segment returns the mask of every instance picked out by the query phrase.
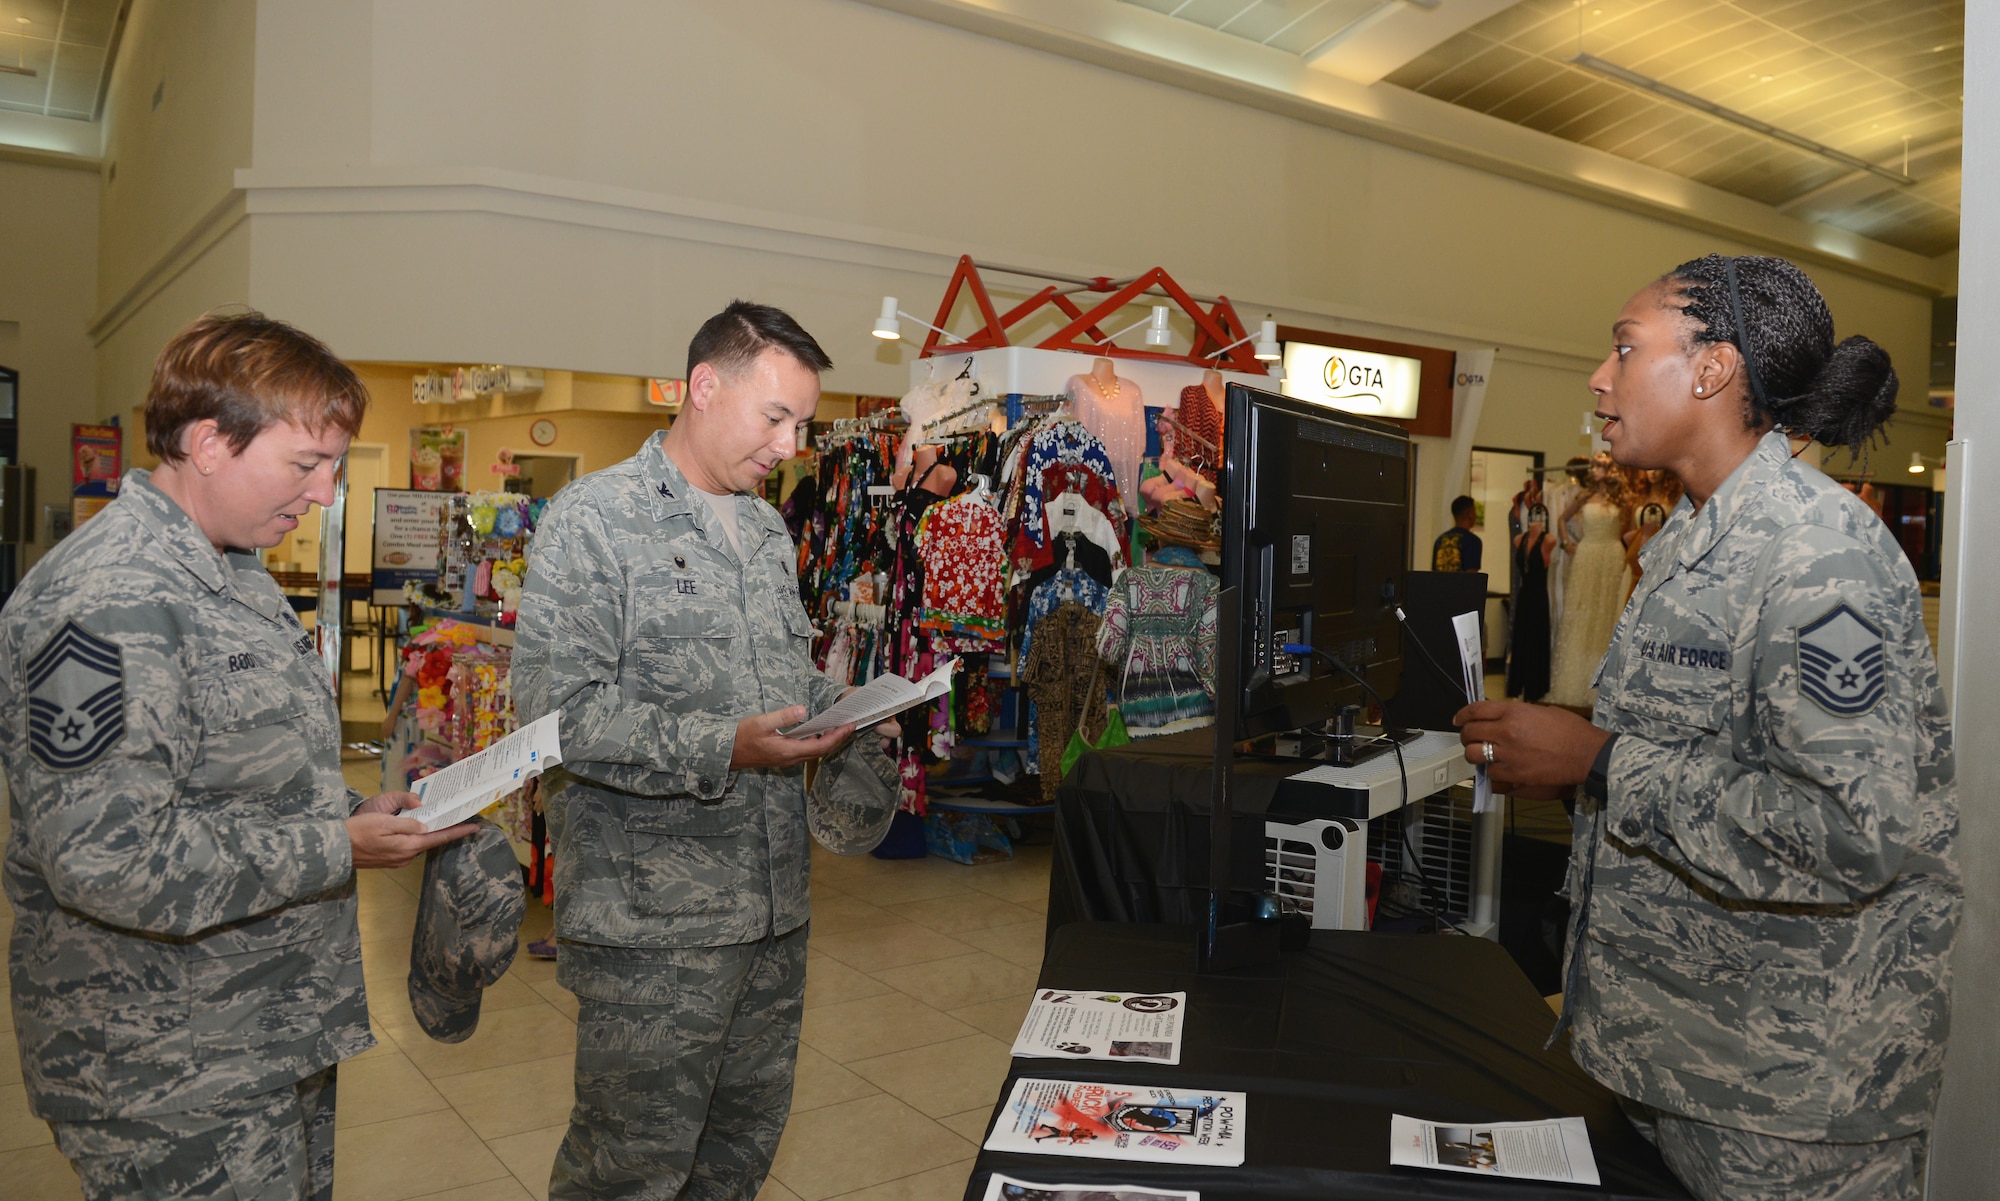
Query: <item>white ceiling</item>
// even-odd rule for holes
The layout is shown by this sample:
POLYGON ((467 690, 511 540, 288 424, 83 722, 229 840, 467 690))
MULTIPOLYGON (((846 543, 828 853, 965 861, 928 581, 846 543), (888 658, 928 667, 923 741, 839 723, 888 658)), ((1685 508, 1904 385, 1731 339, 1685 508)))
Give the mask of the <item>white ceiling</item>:
POLYGON ((1964 0, 1329 0, 1121 0, 1190 24, 1300 57, 1308 66, 1366 83, 1387 83, 1654 167, 1916 253, 1935 256, 1957 248, 1964 0), (1592 72, 1568 60, 1580 51, 1807 140, 1901 173, 1907 144, 1910 183, 1893 182, 1637 86, 1592 72))
POLYGON ((123 0, 0 0, 0 109, 85 121, 97 118, 123 0), (5 69, 18 66, 35 72, 30 76, 5 69))

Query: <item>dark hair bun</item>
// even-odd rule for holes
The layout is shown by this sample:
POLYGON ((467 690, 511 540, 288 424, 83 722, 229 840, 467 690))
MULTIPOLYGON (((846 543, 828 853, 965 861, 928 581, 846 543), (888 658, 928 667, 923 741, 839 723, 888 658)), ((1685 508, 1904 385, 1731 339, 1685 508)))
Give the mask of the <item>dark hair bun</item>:
POLYGON ((1839 342, 1805 394, 1773 405, 1775 415, 1781 425, 1830 446, 1860 450, 1871 443, 1877 431, 1894 415, 1900 383, 1886 350, 1869 338, 1856 335, 1839 342))

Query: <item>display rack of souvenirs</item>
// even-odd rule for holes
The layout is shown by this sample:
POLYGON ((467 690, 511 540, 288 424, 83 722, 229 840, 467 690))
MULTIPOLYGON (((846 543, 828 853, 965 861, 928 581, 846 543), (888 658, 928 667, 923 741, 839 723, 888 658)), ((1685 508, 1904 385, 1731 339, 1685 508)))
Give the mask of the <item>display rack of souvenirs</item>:
POLYGON ((441 572, 435 589, 417 588, 412 598, 426 607, 474 616, 504 627, 512 627, 525 577, 527 546, 546 500, 503 491, 454 494, 443 509, 439 535, 441 572))
MULTIPOLYGON (((801 598, 815 622, 814 663, 834 678, 859 684, 885 671, 914 678, 954 655, 963 665, 952 695, 904 718, 900 757, 903 810, 923 816, 932 800, 975 785, 1033 808, 1052 803, 1063 770, 1085 749, 1208 723, 1214 712, 1215 581, 1203 563, 1215 560, 1220 383, 1190 382, 1178 395, 1179 410, 1147 408, 1137 385, 1095 359, 1057 395, 988 397, 942 357, 934 374, 904 397, 897 411, 838 421, 819 435, 810 472, 783 507, 798 546, 801 598), (1134 545, 1152 548, 1152 563, 1134 564, 1134 545)), ((960 821, 950 843, 965 846, 968 833, 960 821)))

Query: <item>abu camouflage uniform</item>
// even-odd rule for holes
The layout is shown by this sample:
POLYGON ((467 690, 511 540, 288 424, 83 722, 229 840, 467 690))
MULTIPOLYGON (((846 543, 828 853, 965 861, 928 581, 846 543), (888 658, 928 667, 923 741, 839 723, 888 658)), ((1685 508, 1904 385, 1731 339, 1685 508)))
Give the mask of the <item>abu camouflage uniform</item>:
POLYGON ((200 1195, 201 1186, 252 1190, 265 1168, 288 1176, 310 1158, 315 1192, 331 1192, 331 1066, 370 1047, 347 820, 358 798, 342 783, 337 706, 312 643, 268 573, 250 554, 221 555, 143 470, 130 472, 114 502, 49 553, 25 578, 0 617, 0 748, 11 795, 4 884, 15 913, 8 966, 29 1109, 50 1123, 94 1195, 200 1195), (228 1143, 232 1180, 217 1180, 208 1146, 228 1143), (290 1125, 256 1134, 262 1120, 290 1125))
POLYGON ((1954 852, 1957 818, 1950 731, 1912 569, 1880 519, 1816 470, 1796 463, 1782 434, 1771 433, 1697 512, 1685 499, 1644 552, 1644 573, 1599 671, 1595 724, 1618 735, 1610 756, 1605 803, 1579 806, 1568 889, 1574 901, 1566 1004, 1578 1063, 1617 1093, 1666 1113, 1778 1141, 1884 1144, 1927 1131, 1933 1116, 1948 1028, 1948 959, 1963 898, 1954 852))
POLYGON ((537 529, 518 620, 512 686, 522 722, 559 710, 564 763, 543 782, 555 860, 558 980, 580 997, 575 1110, 552 1176, 551 1197, 753 1197, 763 1181, 788 1109, 803 991, 809 857, 802 768, 730 770, 736 723, 746 717, 801 704, 818 713, 844 690, 809 663, 811 625, 798 596, 793 546, 775 510, 758 499, 737 497, 740 558, 716 518, 664 451, 661 434, 631 459, 571 484, 550 505, 537 529))

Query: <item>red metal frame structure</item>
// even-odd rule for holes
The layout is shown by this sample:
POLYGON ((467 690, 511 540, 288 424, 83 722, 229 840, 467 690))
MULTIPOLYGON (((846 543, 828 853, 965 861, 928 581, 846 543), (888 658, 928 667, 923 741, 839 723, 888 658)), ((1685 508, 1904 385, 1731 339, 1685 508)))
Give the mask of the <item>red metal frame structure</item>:
POLYGON ((1009 330, 1044 307, 1052 306, 1070 320, 1059 330, 1035 345, 1039 348, 1083 352, 1105 357, 1180 363, 1260 375, 1269 374, 1265 363, 1255 358, 1245 326, 1226 297, 1212 297, 1212 308, 1203 309, 1202 302, 1182 289, 1164 269, 1157 267, 1123 282, 1106 277, 1083 279, 987 264, 987 270, 1054 281, 1003 314, 997 311, 980 276, 981 265, 962 255, 951 277, 919 357, 923 358, 1010 346, 1009 330), (1194 343, 1185 355, 1112 345, 1100 326, 1129 304, 1146 295, 1163 296, 1176 303, 1194 324, 1194 343), (938 330, 946 326, 963 290, 968 288, 984 324, 964 340, 945 343, 938 330), (1077 293, 1109 294, 1086 311, 1070 298, 1077 293))

